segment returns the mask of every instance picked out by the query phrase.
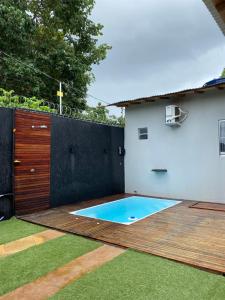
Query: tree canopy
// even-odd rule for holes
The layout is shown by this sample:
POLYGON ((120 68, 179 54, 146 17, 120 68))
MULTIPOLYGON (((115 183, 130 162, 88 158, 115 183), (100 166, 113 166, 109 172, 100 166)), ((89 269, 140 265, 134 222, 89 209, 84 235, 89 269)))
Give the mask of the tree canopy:
POLYGON ((58 89, 58 83, 55 79, 64 82, 64 103, 82 111, 86 106, 85 98, 88 86, 93 80, 92 66, 101 62, 106 57, 107 51, 111 48, 106 44, 99 44, 98 39, 102 34, 103 25, 94 23, 89 17, 96 2, 92 0, 2 0, 0 4, 0 78, 1 86, 6 89, 13 90, 18 94, 27 97, 33 96, 55 102, 57 101, 56 92, 58 89), (53 79, 46 77, 43 73, 50 75, 53 79))
POLYGON ((224 68, 221 75, 221 78, 225 78, 225 68, 224 68))

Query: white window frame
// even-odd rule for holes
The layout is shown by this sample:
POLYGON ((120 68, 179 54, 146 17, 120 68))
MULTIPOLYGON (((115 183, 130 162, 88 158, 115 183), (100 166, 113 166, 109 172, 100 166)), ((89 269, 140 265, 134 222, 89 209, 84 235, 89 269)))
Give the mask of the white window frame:
POLYGON ((141 127, 139 128, 138 129, 138 139, 141 140, 147 140, 148 139, 148 127, 141 127), (141 130, 145 129, 147 131, 143 133, 143 131, 141 134, 141 130), (140 138, 144 136, 147 136, 146 138, 140 138))
POLYGON ((223 138, 225 141, 225 133, 224 136, 221 136, 221 123, 224 123, 225 125, 225 119, 221 119, 223 120, 219 120, 219 155, 221 156, 225 156, 225 150, 223 151, 221 151, 221 146, 220 145, 223 138))

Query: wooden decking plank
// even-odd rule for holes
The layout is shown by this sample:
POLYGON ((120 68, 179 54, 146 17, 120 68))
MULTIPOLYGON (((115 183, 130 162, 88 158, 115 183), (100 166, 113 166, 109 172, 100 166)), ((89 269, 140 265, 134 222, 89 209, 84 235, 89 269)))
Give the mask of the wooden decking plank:
MULTIPOLYGON (((195 201, 185 201, 177 205, 139 221, 130 225, 125 225, 72 215, 68 212, 122 198, 123 195, 103 198, 52 209, 44 212, 23 216, 22 219, 68 232, 85 236, 95 239, 125 247, 130 248, 160 256, 216 272, 225 273, 225 212, 219 211, 196 209, 189 208, 195 201)), ((126 197, 130 195, 125 194, 126 197)))
POLYGON ((225 212, 225 204, 216 203, 202 202, 198 202, 190 206, 192 208, 201 209, 217 211, 221 211, 225 212))

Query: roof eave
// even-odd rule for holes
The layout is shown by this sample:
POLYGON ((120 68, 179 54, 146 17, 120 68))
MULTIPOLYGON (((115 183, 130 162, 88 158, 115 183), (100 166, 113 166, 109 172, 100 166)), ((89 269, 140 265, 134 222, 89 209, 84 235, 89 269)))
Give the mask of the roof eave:
POLYGON ((109 105, 107 106, 127 107, 131 105, 137 105, 146 103, 150 103, 154 102, 158 100, 180 99, 181 99, 188 95, 193 95, 202 94, 208 91, 216 89, 220 90, 224 90, 225 88, 225 83, 219 83, 219 84, 197 88, 179 91, 174 93, 171 93, 160 95, 148 97, 139 98, 130 100, 120 101, 109 105))
POLYGON ((212 15, 214 19, 222 31, 225 36, 225 2, 223 1, 216 3, 215 0, 214 1, 210 0, 203 0, 208 9, 212 15))

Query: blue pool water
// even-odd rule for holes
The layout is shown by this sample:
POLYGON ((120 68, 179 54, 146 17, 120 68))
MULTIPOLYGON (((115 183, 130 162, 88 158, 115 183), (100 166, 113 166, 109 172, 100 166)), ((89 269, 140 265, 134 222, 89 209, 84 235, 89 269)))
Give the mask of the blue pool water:
POLYGON ((71 214, 75 215, 104 220, 107 221, 129 225, 135 222, 145 218, 151 215, 173 206, 181 202, 182 201, 167 200, 156 198, 133 196, 131 197, 125 198, 95 206, 80 210, 71 212, 71 214))

